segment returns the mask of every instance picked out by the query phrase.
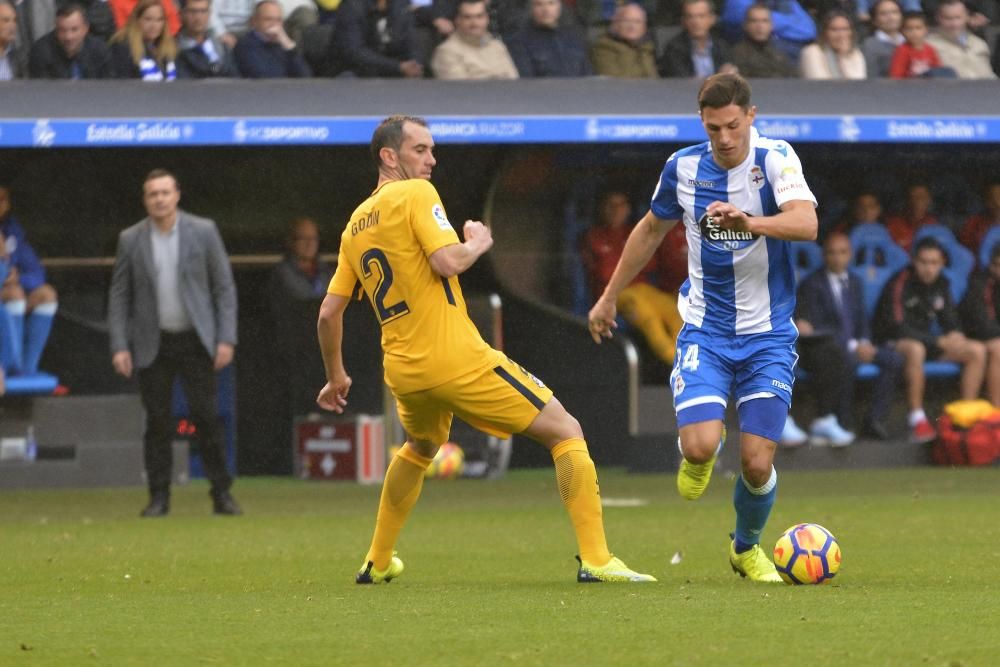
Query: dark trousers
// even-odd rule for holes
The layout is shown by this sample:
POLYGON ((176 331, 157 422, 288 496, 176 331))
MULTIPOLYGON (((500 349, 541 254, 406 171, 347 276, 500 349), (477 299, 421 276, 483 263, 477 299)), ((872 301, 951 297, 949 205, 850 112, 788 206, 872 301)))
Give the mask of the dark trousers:
POLYGON ((901 380, 904 363, 904 358, 900 353, 889 347, 883 345, 878 347, 873 362, 880 368, 880 375, 875 379, 868 416, 868 420, 883 422, 889 410, 891 402, 896 395, 901 380))
MULTIPOLYGON (((819 415, 835 414, 840 424, 846 428, 853 427, 853 409, 858 361, 856 356, 845 349, 831 336, 800 339, 798 351, 802 368, 808 372, 815 393, 819 415)), ((880 368, 880 374, 874 381, 869 409, 865 419, 881 422, 886 417, 900 381, 904 361, 901 355, 891 348, 879 346, 872 362, 880 368)))
POLYGON ((224 438, 217 412, 217 388, 213 359, 209 356, 196 333, 188 332, 178 334, 161 332, 159 352, 152 365, 138 372, 138 382, 144 407, 147 413, 144 440, 144 455, 150 495, 168 494, 172 475, 172 444, 175 434, 175 419, 172 413, 173 389, 175 378, 180 377, 196 432, 196 438, 204 468, 214 494, 228 490, 233 481, 226 467, 224 438))
POLYGON ((854 374, 855 367, 852 358, 833 336, 800 337, 798 346, 799 364, 809 375, 809 380, 817 405, 817 415, 822 416, 833 414, 837 415, 838 422, 846 427, 845 420, 852 414, 850 409, 853 396, 854 374))

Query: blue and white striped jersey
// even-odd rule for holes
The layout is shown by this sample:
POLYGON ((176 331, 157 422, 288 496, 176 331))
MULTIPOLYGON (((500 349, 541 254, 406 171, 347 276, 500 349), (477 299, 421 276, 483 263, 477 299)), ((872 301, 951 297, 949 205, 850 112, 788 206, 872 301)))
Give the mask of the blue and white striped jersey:
POLYGON ((681 220, 687 232, 689 277, 680 289, 679 310, 686 324, 724 335, 763 333, 790 325, 795 305, 795 282, 789 242, 720 228, 704 212, 712 201, 730 202, 752 216, 770 216, 778 213, 782 204, 794 200, 816 201, 803 176, 800 162, 788 142, 760 137, 755 128, 751 128, 750 150, 745 162, 732 169, 722 169, 713 159, 710 141, 677 151, 667 161, 652 199, 651 210, 661 220, 681 220))

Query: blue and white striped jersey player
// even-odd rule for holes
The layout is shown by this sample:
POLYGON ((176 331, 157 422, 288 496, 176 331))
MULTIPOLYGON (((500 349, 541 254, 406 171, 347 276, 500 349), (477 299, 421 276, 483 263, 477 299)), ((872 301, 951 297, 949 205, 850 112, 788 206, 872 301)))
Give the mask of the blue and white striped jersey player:
POLYGON ((689 252, 689 277, 680 290, 679 307, 683 320, 671 382, 683 457, 676 482, 681 496, 693 500, 704 492, 725 439, 724 416, 731 393, 739 415, 742 474, 735 484, 736 527, 729 555, 733 571, 756 582, 781 582, 772 563, 758 545, 776 495, 777 478, 772 459, 791 403, 797 332, 792 320, 795 303, 795 286, 789 241, 814 240, 817 233, 816 201, 803 176, 800 162, 788 142, 760 137, 752 125, 756 112, 748 83, 738 75, 720 74, 706 79, 698 95, 700 118, 710 141, 677 151, 667 160, 648 212, 634 228, 610 283, 589 314, 589 327, 595 342, 612 335, 617 295, 645 265, 671 227, 679 221, 685 226, 689 252))

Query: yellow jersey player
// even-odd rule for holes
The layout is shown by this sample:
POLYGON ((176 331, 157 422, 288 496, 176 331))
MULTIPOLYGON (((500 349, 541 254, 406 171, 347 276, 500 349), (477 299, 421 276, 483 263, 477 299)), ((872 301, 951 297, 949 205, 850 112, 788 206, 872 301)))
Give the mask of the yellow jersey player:
POLYGON ((343 313, 360 282, 380 322, 386 382, 396 399, 399 417, 408 439, 388 464, 372 542, 355 582, 361 584, 389 582, 403 571, 403 562, 394 554, 395 541, 421 491, 424 474, 439 447, 448 440, 453 414, 485 432, 502 437, 521 432, 549 449, 555 464, 559 490, 576 532, 580 564, 577 578, 579 582, 655 581, 654 577, 635 572, 610 554, 606 544, 596 471, 579 425, 542 382, 484 342, 468 316, 458 277, 493 246, 490 229, 478 221, 465 221, 461 243, 430 180, 435 163, 433 139, 425 121, 415 117, 395 116, 385 119, 372 134, 371 151, 380 175, 375 191, 354 212, 343 233, 336 272, 321 307, 317 329, 328 381, 316 398, 320 407, 342 413, 352 382, 342 362, 343 313))

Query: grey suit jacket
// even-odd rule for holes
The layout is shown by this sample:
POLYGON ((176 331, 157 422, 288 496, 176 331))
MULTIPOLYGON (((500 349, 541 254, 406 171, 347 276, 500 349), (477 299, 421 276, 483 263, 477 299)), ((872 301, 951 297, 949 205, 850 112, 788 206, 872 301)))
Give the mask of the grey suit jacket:
MULTIPOLYGON (((179 263, 178 272, 182 302, 206 351, 214 358, 217 343, 236 344, 236 292, 230 264, 220 235, 213 221, 179 210, 177 223, 179 236, 179 263)), ((134 368, 141 369, 150 366, 158 354, 160 334, 151 235, 153 222, 146 218, 120 233, 109 295, 108 321, 112 354, 126 349, 132 352, 134 368)))

